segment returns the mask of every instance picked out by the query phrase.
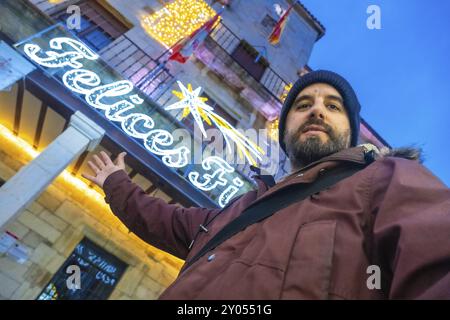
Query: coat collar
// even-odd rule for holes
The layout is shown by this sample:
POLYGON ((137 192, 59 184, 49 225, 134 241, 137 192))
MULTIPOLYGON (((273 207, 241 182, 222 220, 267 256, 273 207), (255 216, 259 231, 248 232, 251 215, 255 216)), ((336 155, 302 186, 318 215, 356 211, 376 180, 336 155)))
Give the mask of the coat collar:
POLYGON ((322 174, 326 171, 337 167, 345 163, 368 164, 374 161, 375 157, 376 147, 374 148, 370 145, 366 144, 351 148, 345 149, 334 154, 330 155, 312 163, 305 167, 287 176, 275 185, 273 187, 267 186, 265 192, 258 192, 258 202, 262 199, 280 190, 292 185, 310 183, 316 180, 318 176, 322 174))
POLYGON ((291 174, 285 177, 282 181, 303 173, 305 174, 318 165, 328 162, 350 162, 364 164, 368 161, 368 153, 373 150, 370 145, 365 145, 361 145, 356 147, 350 148, 345 149, 333 154, 320 159, 291 174))

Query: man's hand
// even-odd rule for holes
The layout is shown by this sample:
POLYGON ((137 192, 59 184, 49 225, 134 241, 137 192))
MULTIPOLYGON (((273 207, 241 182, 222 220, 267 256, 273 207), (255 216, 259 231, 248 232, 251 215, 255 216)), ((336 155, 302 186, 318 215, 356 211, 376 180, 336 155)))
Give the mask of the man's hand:
POLYGON ((109 156, 103 151, 98 156, 96 155, 93 156, 95 163, 88 161, 88 164, 95 174, 95 177, 88 174, 82 173, 82 177, 86 178, 100 187, 103 188, 103 185, 107 177, 113 173, 120 170, 125 170, 125 165, 124 158, 126 154, 125 152, 120 153, 117 158, 115 165, 109 156))

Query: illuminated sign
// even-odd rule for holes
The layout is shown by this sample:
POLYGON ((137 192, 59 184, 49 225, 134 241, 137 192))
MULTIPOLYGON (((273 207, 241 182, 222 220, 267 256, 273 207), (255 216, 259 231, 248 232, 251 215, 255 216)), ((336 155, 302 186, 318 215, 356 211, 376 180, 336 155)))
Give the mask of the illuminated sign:
MULTIPOLYGON (((38 45, 29 41, 23 45, 23 52, 34 62, 44 67, 52 69, 60 68, 65 71, 61 78, 64 85, 71 91, 80 95, 88 105, 103 112, 106 118, 114 122, 119 122, 123 131, 131 137, 141 139, 146 149, 150 152, 160 157, 165 165, 172 168, 185 168, 189 163, 190 150, 185 146, 175 147, 174 142, 174 135, 163 128, 158 128, 153 118, 146 114, 131 111, 145 101, 135 91, 135 87, 131 81, 123 80, 105 84, 97 73, 84 67, 83 60, 92 61, 98 60, 99 56, 81 42, 69 37, 54 37, 49 42, 50 50, 45 51, 38 45)), ((193 91, 189 86, 188 90, 179 82, 183 92, 178 94, 181 100, 178 104, 167 107, 167 109, 185 108, 185 113, 190 112, 198 124, 202 122, 201 117, 209 123, 214 123, 221 131, 227 141, 232 140, 245 155, 248 160, 254 162, 252 155, 260 158, 260 149, 235 129, 225 120, 214 113, 212 108, 204 104, 204 98, 199 97, 200 88, 193 91)), ((193 170, 187 175, 190 182, 196 187, 204 191, 220 191, 217 199, 219 206, 224 207, 245 184, 236 173, 234 178, 230 179, 230 175, 236 172, 225 160, 215 156, 202 160, 202 173, 193 170)), ((201 133, 206 134, 203 129, 201 133)))
POLYGON ((97 74, 89 70, 82 69, 83 64, 79 61, 83 59, 94 60, 100 58, 82 43, 73 39, 64 37, 52 39, 49 43, 52 49, 63 50, 63 43, 73 50, 58 53, 54 51, 46 51, 42 57, 42 49, 36 44, 24 44, 24 53, 33 61, 47 68, 55 68, 70 67, 75 69, 66 72, 62 78, 64 85, 72 91, 84 96, 86 102, 91 106, 102 111, 109 120, 120 122, 122 129, 130 136, 142 139, 146 148, 151 152, 162 157, 164 164, 170 167, 182 167, 188 164, 189 149, 185 147, 170 149, 163 148, 173 144, 173 137, 168 131, 160 129, 154 129, 154 122, 152 118, 142 113, 133 113, 126 116, 120 116, 126 111, 133 109, 135 105, 144 102, 138 95, 128 95, 135 89, 131 81, 125 80, 117 81, 111 84, 101 85, 101 79, 97 74), (103 99, 110 97, 127 97, 113 104, 102 103, 103 99), (148 132, 139 132, 133 127, 140 121, 144 121, 148 132))

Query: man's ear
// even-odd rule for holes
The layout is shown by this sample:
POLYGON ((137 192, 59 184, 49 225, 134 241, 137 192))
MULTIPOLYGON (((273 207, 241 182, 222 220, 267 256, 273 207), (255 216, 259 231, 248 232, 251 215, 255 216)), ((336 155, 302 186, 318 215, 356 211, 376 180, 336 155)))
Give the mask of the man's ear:
POLYGON ((347 139, 346 144, 347 148, 351 148, 352 146, 352 136, 350 128, 347 132, 346 137, 347 135, 347 139))
POLYGON ((348 130, 348 148, 352 147, 352 132, 351 128, 349 129, 348 130))

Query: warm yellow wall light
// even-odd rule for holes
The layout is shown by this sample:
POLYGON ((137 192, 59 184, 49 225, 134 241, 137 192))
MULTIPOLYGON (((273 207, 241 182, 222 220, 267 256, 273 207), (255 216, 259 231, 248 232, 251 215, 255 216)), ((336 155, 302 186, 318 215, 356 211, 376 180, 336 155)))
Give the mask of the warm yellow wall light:
MULTIPOLYGON (((91 188, 84 182, 66 170, 64 170, 58 178, 62 179, 71 186, 82 192, 86 195, 100 202, 104 207, 108 207, 104 201, 104 197, 100 193, 95 190, 91 188)), ((17 148, 23 153, 25 153, 27 158, 32 159, 36 158, 40 153, 36 150, 27 142, 19 137, 14 135, 9 129, 0 124, 0 136, 4 138, 9 144, 9 146, 13 145, 17 148)))
MULTIPOLYGON (((64 170, 57 178, 55 182, 60 185, 66 190, 72 194, 69 195, 78 201, 83 202, 87 209, 98 217, 100 221, 106 221, 112 227, 125 228, 117 217, 111 211, 108 204, 104 200, 104 195, 96 190, 89 187, 88 184, 76 176, 72 175, 69 171, 64 170)), ((33 148, 30 144, 21 138, 15 135, 6 127, 0 124, 0 144, 2 149, 10 154, 19 161, 26 163, 37 157, 40 153, 33 148)), ((133 243, 131 244, 142 250, 151 252, 156 256, 167 262, 178 270, 182 267, 183 261, 148 244, 130 232, 127 239, 133 243)), ((141 256, 142 260, 149 257, 141 256)))
POLYGON ((204 0, 175 0, 153 14, 144 16, 141 19, 143 27, 149 35, 168 48, 172 46, 181 39, 188 36, 193 32, 199 28, 206 22, 216 15, 216 11, 209 6, 204 0))

